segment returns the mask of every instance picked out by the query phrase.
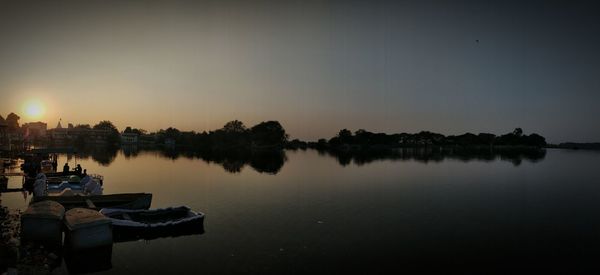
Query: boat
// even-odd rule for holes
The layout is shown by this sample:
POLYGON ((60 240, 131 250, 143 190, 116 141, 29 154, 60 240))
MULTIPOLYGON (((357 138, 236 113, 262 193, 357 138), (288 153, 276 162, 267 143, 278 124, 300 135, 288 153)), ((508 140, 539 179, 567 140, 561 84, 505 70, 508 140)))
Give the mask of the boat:
POLYGON ((93 191, 87 190, 87 192, 91 192, 97 195, 102 195, 103 176, 92 174, 88 176, 81 179, 77 176, 73 175, 67 177, 51 178, 47 178, 47 194, 54 196, 61 195, 62 192, 68 189, 75 193, 84 193, 85 186, 90 180, 95 181, 95 185, 99 185, 95 193, 93 191))
POLYGON ((41 201, 50 200, 58 202, 63 205, 67 209, 78 208, 87 208, 97 210, 104 208, 135 209, 147 209, 150 207, 152 199, 152 194, 148 193, 124 193, 120 194, 98 195, 81 196, 83 195, 59 196, 34 196, 29 204, 41 201))
POLYGON ((200 234, 204 233, 203 223, 205 215, 201 212, 196 212, 185 206, 172 207, 148 210, 134 210, 106 208, 99 211, 112 220, 114 240, 119 242, 143 239, 147 240, 162 237, 173 237, 185 235, 200 234))
MULTIPOLYGON (((73 171, 73 172, 64 173, 60 172, 56 172, 44 173, 47 179, 47 183, 50 184, 59 184, 66 180, 66 181, 70 181, 69 178, 71 176, 79 177, 79 174, 73 171)), ((25 173, 22 175, 24 176, 23 183, 23 187, 28 190, 32 190, 37 174, 34 175, 25 173)), ((70 180, 74 182, 74 179, 70 180)))

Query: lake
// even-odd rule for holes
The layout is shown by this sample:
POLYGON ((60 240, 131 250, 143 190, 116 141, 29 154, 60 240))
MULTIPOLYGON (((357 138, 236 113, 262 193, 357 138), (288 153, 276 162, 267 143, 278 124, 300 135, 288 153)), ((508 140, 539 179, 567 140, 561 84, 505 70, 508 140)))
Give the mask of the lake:
MULTIPOLYGON (((120 151, 103 155, 59 155, 59 168, 68 160, 72 168, 76 162, 87 170, 104 176, 104 193, 145 192, 154 194, 152 208, 185 205, 206 214, 204 234, 142 241, 115 243, 112 252, 112 268, 102 272, 108 274, 189 274, 264 273, 299 274, 382 273, 386 270, 423 272, 441 270, 473 271, 480 273, 550 270, 574 273, 596 267, 600 246, 600 152, 549 149, 542 156, 530 159, 499 157, 421 157, 341 158, 315 151, 287 151, 266 161, 223 159, 204 159, 189 155, 170 154, 154 151, 120 151)), ((29 199, 18 193, 2 194, 2 205, 25 210, 29 199)), ((19 187, 20 179, 12 178, 9 187, 19 187)))

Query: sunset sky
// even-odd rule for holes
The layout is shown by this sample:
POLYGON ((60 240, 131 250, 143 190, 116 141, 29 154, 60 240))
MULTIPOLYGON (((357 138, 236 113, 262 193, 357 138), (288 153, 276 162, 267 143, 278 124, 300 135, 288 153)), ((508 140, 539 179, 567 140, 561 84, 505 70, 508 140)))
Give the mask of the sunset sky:
POLYGON ((0 116, 14 111, 22 116, 21 123, 40 119, 53 128, 61 117, 64 122, 93 124, 101 120, 111 120, 120 130, 130 125, 152 131, 171 126, 184 130, 202 131, 219 128, 229 120, 238 119, 250 126, 265 120, 279 120, 293 138, 312 140, 335 135, 342 128, 389 132, 412 132, 427 130, 448 134, 471 132, 506 133, 517 127, 546 136, 550 142, 577 141, 600 141, 600 128, 596 126, 600 115, 600 8, 589 5, 592 1, 553 3, 549 1, 497 1, 324 1, 0 1, 0 116))

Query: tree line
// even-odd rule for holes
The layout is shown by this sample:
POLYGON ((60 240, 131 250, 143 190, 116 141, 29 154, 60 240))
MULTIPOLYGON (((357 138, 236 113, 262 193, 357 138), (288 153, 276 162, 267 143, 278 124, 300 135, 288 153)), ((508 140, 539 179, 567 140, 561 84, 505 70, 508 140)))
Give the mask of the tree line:
MULTIPOLYGON (((206 132, 184 131, 171 127, 150 133, 142 129, 138 129, 127 126, 123 132, 135 134, 146 143, 190 148, 200 150, 223 151, 245 149, 281 149, 286 148, 295 149, 299 148, 338 149, 412 147, 441 146, 514 146, 543 147, 547 146, 545 138, 539 134, 533 133, 526 135, 521 128, 516 128, 511 132, 501 135, 488 133, 453 135, 446 136, 442 134, 425 131, 412 134, 408 133, 391 134, 370 132, 363 129, 352 132, 347 129, 340 130, 337 135, 329 139, 320 139, 316 142, 307 142, 296 139, 288 141, 289 137, 282 125, 277 121, 265 121, 249 127, 239 120, 233 120, 226 123, 222 128, 206 132)), ((70 141, 77 145, 85 145, 91 136, 95 134, 92 130, 101 130, 103 137, 108 145, 119 145, 121 141, 121 133, 111 121, 103 120, 92 126, 88 124, 69 125, 69 129, 79 129, 70 141)), ((2 122, 8 126, 9 131, 20 130, 18 121, 20 117, 12 112, 2 122)))
POLYGON ((225 124, 222 128, 210 132, 181 131, 175 128, 162 129, 155 133, 155 139, 158 144, 185 146, 200 150, 226 151, 230 150, 249 149, 283 149, 288 140, 288 135, 282 125, 277 121, 268 121, 259 123, 249 128, 244 125, 244 123, 238 120, 233 120, 225 124))
POLYGON ((478 133, 480 134, 467 133, 460 135, 452 135, 446 136, 442 134, 425 131, 413 134, 407 133, 391 134, 370 132, 362 129, 358 130, 353 133, 347 129, 340 130, 337 135, 327 140, 322 138, 317 142, 306 143, 299 140, 292 140, 289 144, 289 148, 303 148, 307 147, 319 149, 364 149, 369 148, 373 149, 382 148, 407 147, 446 146, 512 146, 545 147, 547 144, 545 138, 538 134, 534 133, 527 135, 523 134, 523 130, 519 127, 510 132, 499 136, 489 133, 478 133))

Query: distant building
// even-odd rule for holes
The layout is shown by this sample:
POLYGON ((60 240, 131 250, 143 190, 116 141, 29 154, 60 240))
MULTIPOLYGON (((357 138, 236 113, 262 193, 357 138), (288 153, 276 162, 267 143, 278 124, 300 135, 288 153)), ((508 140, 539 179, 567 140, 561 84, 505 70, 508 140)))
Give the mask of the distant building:
POLYGON ((138 143, 139 135, 136 133, 131 132, 127 133, 121 133, 121 143, 124 144, 136 144, 138 143))
POLYGON ((154 134, 143 134, 138 137, 138 143, 140 144, 147 145, 151 145, 156 143, 156 135, 154 134))
POLYGON ((22 128, 27 136, 36 138, 39 137, 45 137, 47 133, 47 124, 42 122, 32 122, 30 123, 26 123, 22 125, 22 128))
POLYGON ((93 129, 81 127, 75 127, 70 123, 68 124, 69 128, 63 128, 59 120, 59 122, 56 127, 57 128, 47 130, 48 134, 51 138, 53 142, 59 144, 63 144, 73 142, 81 142, 87 144, 104 144, 107 142, 107 138, 110 133, 110 130, 100 129, 93 129))
POLYGON ((69 138, 68 134, 67 129, 63 128, 60 121, 57 124, 56 128, 47 130, 47 133, 51 140, 57 143, 61 144, 67 142, 69 138))
POLYGON ((8 140, 7 131, 8 125, 2 116, 0 116, 0 150, 8 150, 8 140))

